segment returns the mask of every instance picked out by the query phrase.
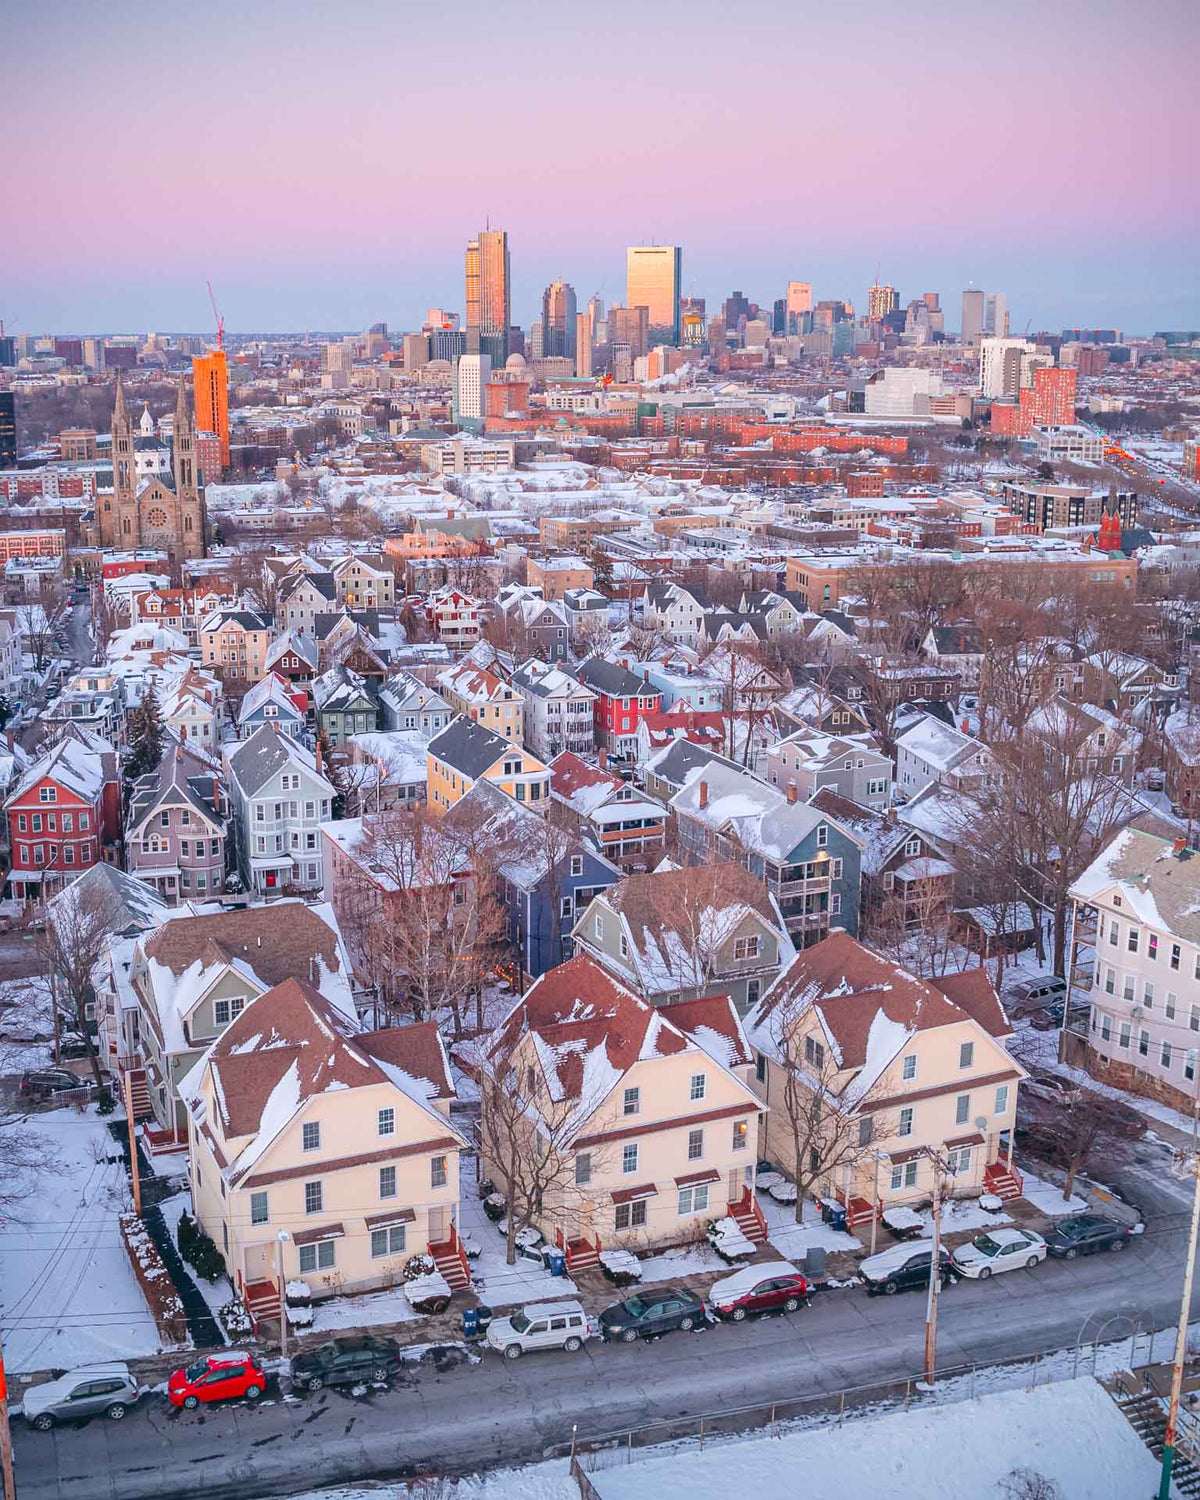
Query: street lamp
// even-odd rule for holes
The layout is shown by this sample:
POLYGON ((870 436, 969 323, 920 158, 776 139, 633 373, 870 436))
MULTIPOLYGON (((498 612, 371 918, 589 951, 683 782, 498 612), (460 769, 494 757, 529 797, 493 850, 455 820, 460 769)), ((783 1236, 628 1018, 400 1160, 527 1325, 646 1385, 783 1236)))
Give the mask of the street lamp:
POLYGON ((282 1228, 278 1231, 276 1250, 278 1276, 279 1280, 281 1359, 287 1359, 287 1324, 284 1271, 284 1246, 292 1240, 288 1229, 282 1228))

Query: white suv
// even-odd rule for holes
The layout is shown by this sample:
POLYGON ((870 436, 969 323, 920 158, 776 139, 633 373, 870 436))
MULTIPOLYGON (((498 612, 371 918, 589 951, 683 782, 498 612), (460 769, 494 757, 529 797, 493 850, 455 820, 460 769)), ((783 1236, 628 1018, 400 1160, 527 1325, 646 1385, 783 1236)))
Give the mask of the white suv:
POLYGON ((578 1300, 528 1305, 507 1317, 493 1320, 487 1328, 487 1343, 509 1359, 517 1359, 526 1351, 544 1349, 564 1349, 570 1353, 581 1349, 585 1340, 598 1335, 598 1326, 586 1313, 578 1300))

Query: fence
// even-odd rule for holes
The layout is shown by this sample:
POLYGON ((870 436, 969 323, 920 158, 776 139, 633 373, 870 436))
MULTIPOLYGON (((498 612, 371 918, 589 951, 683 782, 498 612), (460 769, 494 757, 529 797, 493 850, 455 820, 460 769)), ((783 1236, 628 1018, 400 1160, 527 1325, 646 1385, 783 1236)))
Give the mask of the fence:
MULTIPOLYGON (((955 1391, 953 1399, 971 1398, 1002 1386, 997 1378, 1003 1371, 1029 1370, 1023 1388, 1032 1390, 1037 1384, 1088 1375, 1095 1376, 1173 1359, 1176 1330, 1143 1331, 1134 1324, 1130 1335, 1116 1342, 1097 1342, 1050 1349, 1006 1360, 938 1368, 936 1388, 929 1388, 922 1372, 872 1383, 699 1414, 582 1437, 574 1431, 570 1440, 544 1449, 544 1458, 571 1457, 571 1472, 578 1479, 585 1468, 591 1472, 632 1460, 635 1450, 673 1442, 696 1441, 702 1450, 706 1441, 726 1435, 761 1430, 770 1432, 780 1424, 807 1420, 812 1426, 841 1425, 847 1414, 864 1414, 874 1407, 907 1408, 913 1403, 928 1404, 949 1380, 969 1382, 965 1389, 955 1391)), ((592 1487, 580 1480, 582 1500, 598 1500, 592 1487)))

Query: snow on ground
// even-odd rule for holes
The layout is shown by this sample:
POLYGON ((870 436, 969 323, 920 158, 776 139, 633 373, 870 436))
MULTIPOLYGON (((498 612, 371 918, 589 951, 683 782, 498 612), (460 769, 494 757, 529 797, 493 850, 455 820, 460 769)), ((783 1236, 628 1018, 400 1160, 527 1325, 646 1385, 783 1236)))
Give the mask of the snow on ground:
POLYGON ((662 1282, 676 1282, 690 1275, 721 1273, 731 1274, 734 1268, 721 1259, 708 1243, 704 1242, 667 1251, 660 1254, 640 1258, 643 1284, 662 1282))
POLYGON ((768 1194, 759 1194, 758 1201, 768 1227, 768 1241, 785 1258, 799 1263, 808 1248, 821 1247, 832 1253, 843 1250, 861 1254, 862 1246, 859 1240, 851 1234, 834 1230, 822 1221, 819 1210, 810 1202, 805 1202, 803 1211, 804 1221, 802 1225, 795 1223, 795 1206, 776 1203, 768 1194))
POLYGON ((93 1109, 85 1113, 64 1109, 37 1115, 25 1133, 44 1147, 45 1169, 37 1175, 34 1191, 16 1209, 24 1224, 9 1220, 0 1230, 0 1322, 4 1326, 6 1364, 11 1372, 74 1367, 84 1363, 152 1354, 160 1348, 157 1331, 132 1270, 118 1230, 117 1212, 128 1200, 128 1181, 111 1134, 93 1109))
POLYGON ((1063 1500, 1122 1500, 1155 1493, 1158 1465, 1103 1388, 1088 1378, 1039 1388, 986 1395, 975 1401, 848 1421, 844 1426, 765 1437, 637 1460, 593 1473, 590 1477, 601 1500, 649 1500, 686 1491, 697 1500, 714 1500, 735 1493, 752 1493, 760 1500, 794 1500, 798 1484, 814 1500, 884 1491, 890 1500, 957 1500, 1001 1494, 1000 1485, 1015 1468, 1027 1467, 1057 1483, 1063 1500))
POLYGON ((473 1180, 462 1178, 461 1183, 461 1215, 460 1232, 480 1247, 481 1253, 471 1261, 473 1286, 481 1301, 495 1309, 533 1301, 554 1300, 578 1292, 575 1283, 565 1276, 555 1277, 535 1262, 519 1258, 511 1267, 505 1263, 506 1242, 496 1226, 484 1214, 473 1180))
MULTIPOLYGON (((943 1204, 941 1217, 942 1223, 942 1233, 946 1235, 995 1227, 1013 1222, 1011 1216, 1002 1211, 989 1212, 981 1208, 977 1199, 949 1200, 943 1204)), ((932 1235, 932 1212, 926 1211, 921 1214, 926 1234, 932 1235)))
POLYGON ((1084 1199, 1073 1194, 1069 1200, 1064 1200, 1062 1188, 1056 1184, 1039 1178, 1022 1168, 1025 1200, 1040 1212, 1050 1217, 1059 1217, 1085 1209, 1087 1205, 1084 1199))
MULTIPOLYGON (((436 1491, 438 1500, 579 1500, 580 1492, 576 1481, 569 1475, 567 1460, 563 1459, 523 1469, 502 1469, 483 1476, 475 1476, 448 1482, 444 1488, 436 1491)), ((294 1500, 421 1500, 420 1488, 404 1484, 392 1486, 373 1486, 369 1489, 355 1488, 324 1489, 296 1496, 294 1500)))
MULTIPOLYGON (((226 1277, 220 1277, 214 1284, 201 1277, 185 1261, 185 1268, 191 1276, 207 1305, 214 1315, 231 1302, 234 1295, 232 1285, 226 1277)), ((162 1201, 159 1206, 174 1243, 178 1246, 178 1224, 183 1211, 192 1212, 190 1191, 184 1191, 162 1201)), ((157 1158, 155 1164, 156 1171, 159 1164, 157 1158)))
POLYGON ((348 1329, 373 1328, 378 1326, 416 1320, 417 1316, 399 1288, 353 1297, 336 1297, 312 1304, 313 1316, 311 1326, 304 1332, 336 1332, 348 1329))

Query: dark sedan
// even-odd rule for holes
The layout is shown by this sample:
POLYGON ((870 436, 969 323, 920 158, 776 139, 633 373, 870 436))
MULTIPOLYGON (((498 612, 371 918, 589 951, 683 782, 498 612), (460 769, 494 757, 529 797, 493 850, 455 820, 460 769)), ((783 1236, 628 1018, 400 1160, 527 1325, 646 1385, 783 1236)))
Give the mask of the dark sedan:
POLYGON ((1045 1236, 1048 1254, 1053 1257, 1069 1259, 1103 1250, 1118 1252, 1124 1250, 1133 1231, 1130 1227, 1100 1216, 1083 1214, 1069 1217, 1058 1222, 1045 1236))
POLYGON ((689 1331, 706 1323, 705 1303, 686 1287, 635 1295, 604 1310, 599 1317, 600 1333, 605 1340, 620 1340, 631 1343, 640 1337, 650 1337, 674 1330, 689 1331))
POLYGON ((351 1385, 386 1381, 397 1372, 401 1363, 399 1347, 395 1340, 366 1336, 357 1338, 337 1339, 294 1357, 292 1361, 293 1380, 297 1387, 317 1390, 324 1386, 351 1385))

